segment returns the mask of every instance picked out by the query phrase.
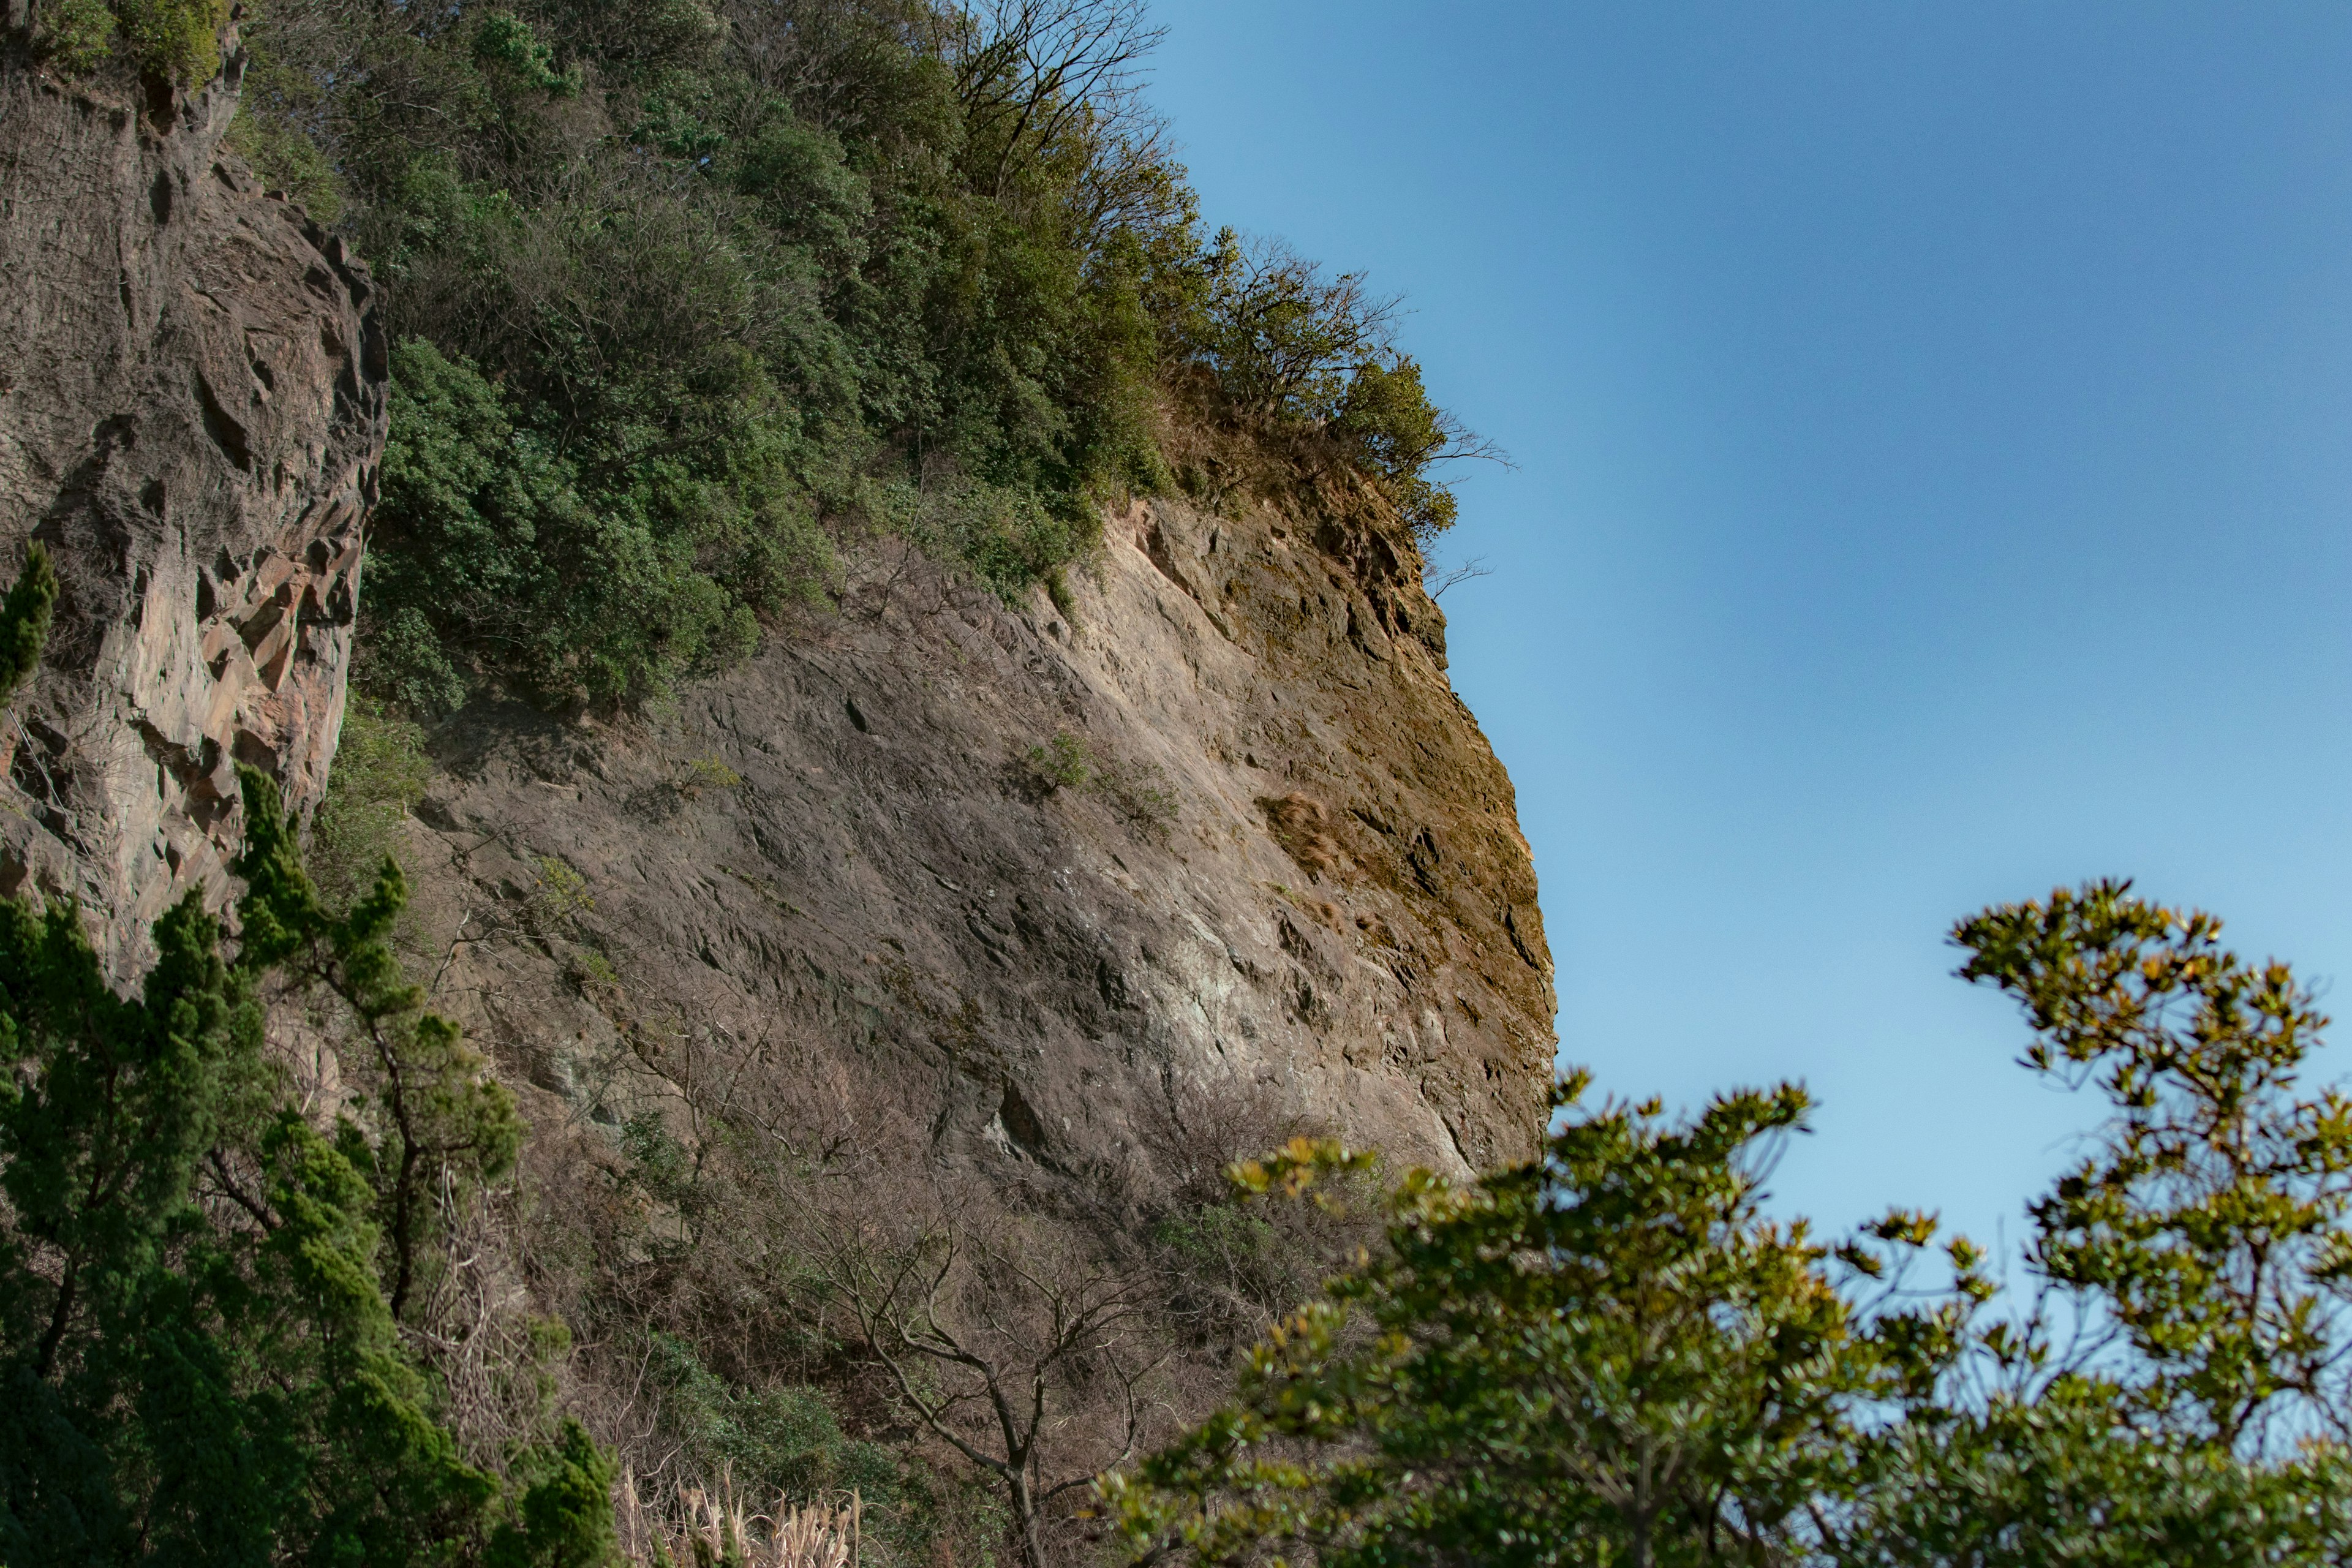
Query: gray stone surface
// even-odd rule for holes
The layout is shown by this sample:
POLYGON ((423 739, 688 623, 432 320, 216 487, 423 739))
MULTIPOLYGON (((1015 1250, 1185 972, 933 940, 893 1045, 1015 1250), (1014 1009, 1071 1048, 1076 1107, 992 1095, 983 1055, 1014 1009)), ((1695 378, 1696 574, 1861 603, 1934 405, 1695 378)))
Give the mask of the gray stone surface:
POLYGON ((748 665, 686 692, 658 719, 583 730, 508 705, 462 714, 436 741, 446 774, 423 806, 410 848, 437 994, 531 1090, 536 1128, 625 1119, 695 1080, 759 1111, 792 1148, 921 1150, 953 1165, 1080 1179, 1117 1167, 1151 1185, 1152 1148, 1189 1105, 1242 1101, 1454 1173, 1532 1152, 1553 1053, 1551 970, 1509 782, 1444 675, 1441 623, 1401 544, 1372 514, 1304 524, 1265 506, 1228 518, 1156 500, 1110 518, 1098 556, 1071 575, 1070 616, 1039 592, 1017 608, 888 549, 864 563, 841 614, 782 629, 748 665), (1087 782, 1055 786, 1029 753, 1071 739, 1087 782))
POLYGON ((299 810, 319 798, 341 724, 364 514, 384 434, 385 355, 367 270, 292 205, 265 194, 223 145, 243 64, 232 41, 226 71, 205 90, 123 102, 0 63, 0 571, 14 574, 28 537, 48 542, 63 590, 45 668, 0 729, 0 891, 37 888, 79 897, 117 964, 127 962, 152 915, 191 886, 219 897, 240 830, 233 764, 250 761, 278 775, 299 810))

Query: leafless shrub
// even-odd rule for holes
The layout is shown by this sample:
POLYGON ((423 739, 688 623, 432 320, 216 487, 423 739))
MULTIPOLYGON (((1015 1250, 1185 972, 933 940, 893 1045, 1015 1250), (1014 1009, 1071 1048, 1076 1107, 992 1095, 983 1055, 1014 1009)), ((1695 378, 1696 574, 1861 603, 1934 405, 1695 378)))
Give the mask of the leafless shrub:
POLYGON ((1144 1356, 1142 1281, 1087 1257, 1047 1226, 1009 1215, 965 1194, 909 1215, 880 1214, 869 1201, 830 1215, 823 1225, 824 1272, 858 1353, 886 1374, 902 1411, 1001 1488, 1026 1568, 1045 1568, 1050 1537, 1069 1499, 1134 1454, 1146 1410, 1140 1384, 1154 1364, 1144 1356))
POLYGON ((1295 790, 1278 797, 1261 797, 1256 803, 1267 820, 1270 832, 1287 855, 1303 869, 1317 877, 1338 867, 1343 853, 1327 809, 1320 801, 1295 790))
POLYGON ((1433 600, 1440 598, 1446 591, 1467 581, 1492 575, 1495 570, 1485 563, 1484 558, 1474 558, 1451 567, 1444 567, 1434 561, 1424 562, 1423 573, 1423 588, 1433 600))
POLYGON ((1138 102, 1140 62, 1165 35, 1165 28, 1150 24, 1146 0, 984 0, 977 6, 945 13, 940 49, 952 69, 968 136, 990 165, 979 173, 982 188, 1000 196, 1029 164, 1082 135, 1097 147, 1118 146, 1132 167, 1139 153, 1166 159, 1160 130, 1138 102))

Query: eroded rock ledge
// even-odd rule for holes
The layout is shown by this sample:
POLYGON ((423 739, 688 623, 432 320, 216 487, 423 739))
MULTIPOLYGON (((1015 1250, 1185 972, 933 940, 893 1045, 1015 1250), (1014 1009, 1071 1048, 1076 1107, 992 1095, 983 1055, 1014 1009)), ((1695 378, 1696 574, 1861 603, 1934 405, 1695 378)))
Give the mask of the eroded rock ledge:
POLYGON ((0 572, 15 573, 27 538, 49 543, 62 581, 58 620, 43 671, 0 727, 0 892, 35 887, 79 898, 116 963, 126 962, 152 917, 191 886, 221 894, 240 827, 233 764, 248 761, 278 775, 293 805, 306 812, 321 794, 341 724, 357 588, 360 535, 385 435, 386 353, 368 271, 296 206, 264 191, 221 142, 235 111, 243 58, 232 49, 222 76, 204 90, 119 102, 0 63, 0 572))

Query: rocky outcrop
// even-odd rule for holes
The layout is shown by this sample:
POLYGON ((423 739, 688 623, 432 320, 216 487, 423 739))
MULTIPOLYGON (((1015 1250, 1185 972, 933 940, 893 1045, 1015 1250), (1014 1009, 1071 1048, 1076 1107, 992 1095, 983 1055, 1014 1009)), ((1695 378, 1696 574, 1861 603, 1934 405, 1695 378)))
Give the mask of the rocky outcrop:
POLYGON ((242 760, 271 771, 303 810, 320 795, 341 724, 364 514, 384 436, 386 357, 367 270, 296 207, 264 193, 221 142, 236 108, 242 58, 232 48, 223 75, 204 90, 118 101, 0 63, 0 568, 13 573, 28 538, 48 542, 62 579, 58 618, 43 671, 0 727, 0 892, 37 888, 78 896, 122 963, 154 914, 189 887, 221 894, 240 828, 233 767, 242 760))
POLYGON ((409 845, 440 1006, 456 1011, 537 1094, 536 1127, 622 1121, 698 1087, 801 1149, 884 1148, 1018 1177, 1170 1179, 1171 1128, 1242 1105, 1457 1173, 1530 1152, 1540 1130, 1553 1045, 1550 965, 1510 783, 1444 676, 1442 619, 1419 585, 1416 556, 1373 505, 1316 521, 1259 504, 1223 517, 1156 500, 1108 519, 1103 547, 1061 595, 1013 607, 895 550, 866 562, 839 616, 793 626, 745 666, 683 694, 657 719, 583 729, 512 706, 472 710, 436 737, 446 775, 423 805, 409 845))

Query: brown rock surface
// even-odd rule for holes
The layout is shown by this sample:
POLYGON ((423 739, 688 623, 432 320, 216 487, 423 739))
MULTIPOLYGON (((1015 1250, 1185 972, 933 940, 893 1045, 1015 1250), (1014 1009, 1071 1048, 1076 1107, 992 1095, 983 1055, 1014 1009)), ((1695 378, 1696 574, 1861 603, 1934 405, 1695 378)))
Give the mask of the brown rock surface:
POLYGON ((620 1119, 698 1078, 705 1094, 775 1104, 822 1144, 925 1149, 953 1165, 1081 1176, 1109 1163, 1133 1170, 1187 1095, 1238 1098, 1454 1173, 1532 1152, 1553 1047, 1551 970, 1508 779, 1444 676, 1442 623, 1402 547, 1375 516, 1303 525, 1264 505, 1230 518, 1152 500, 1111 519, 1098 556, 1071 575, 1066 616, 1041 590, 1018 611, 902 553, 867 562, 840 616, 790 629, 753 659, 644 721, 582 729, 509 705, 463 713, 435 742, 446 775, 419 812, 410 847, 442 1007, 457 1012, 539 1095, 531 1118, 541 1128, 620 1119))
MULTIPOLYGON (((1552 1047, 1550 966, 1509 782, 1444 675, 1443 621, 1392 520, 1360 496, 1213 514, 1177 501, 1140 502, 1115 518, 1058 608, 1043 589, 1016 609, 891 546, 865 560, 838 614, 782 629, 753 660, 640 720, 569 723, 515 704, 478 704, 436 737, 444 775, 406 831, 436 995, 533 1086, 540 1129, 619 1119, 715 1074, 822 1136, 982 1170, 1078 1175, 1116 1163, 1153 1181, 1151 1142, 1202 1097, 1250 1103, 1456 1173, 1533 1149, 1552 1047)), ((187 887, 222 894, 237 832, 234 762, 275 771, 299 808, 317 800, 341 724, 362 520, 383 437, 385 357, 366 270, 292 206, 265 195, 221 146, 238 78, 236 59, 197 95, 120 104, 11 68, 0 79, 0 567, 37 536, 56 551, 64 590, 47 667, 0 731, 12 809, 0 813, 0 891, 33 885, 79 895, 123 963, 148 920, 187 887)))
POLYGON ((293 205, 265 195, 220 142, 234 113, 242 58, 232 51, 223 77, 203 91, 119 102, 0 63, 0 568, 13 574, 28 537, 49 542, 62 580, 58 618, 43 671, 0 729, 5 811, 0 811, 0 891, 36 886, 80 897, 121 963, 153 915, 190 886, 221 894, 239 830, 233 763, 250 761, 278 775, 296 806, 306 810, 321 793, 341 720, 362 521, 384 435, 385 356, 367 271, 293 205))

